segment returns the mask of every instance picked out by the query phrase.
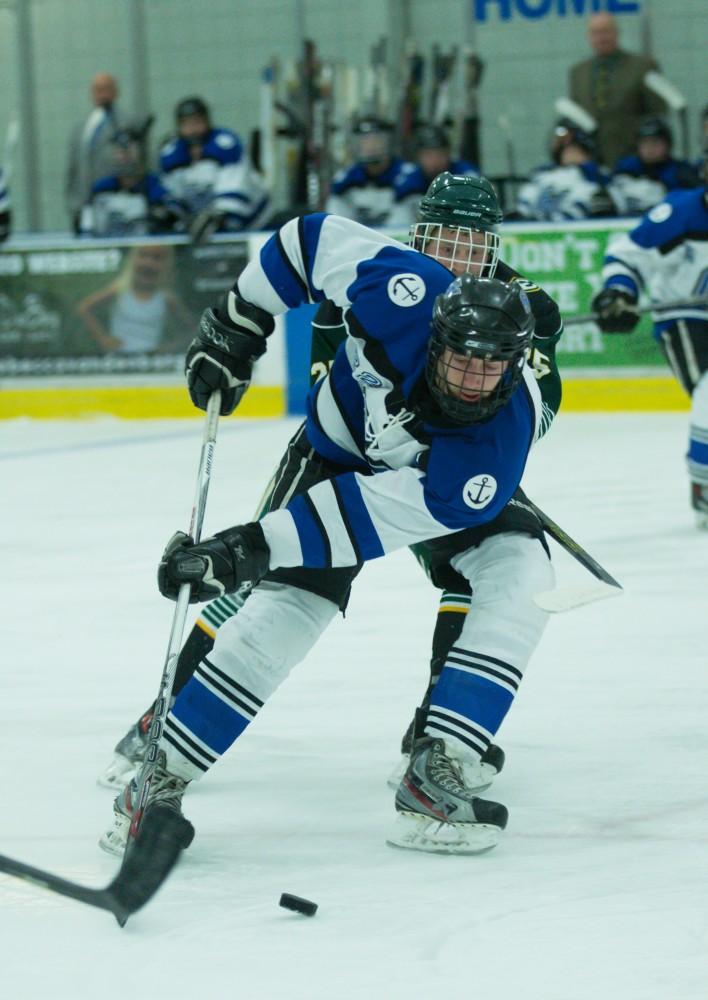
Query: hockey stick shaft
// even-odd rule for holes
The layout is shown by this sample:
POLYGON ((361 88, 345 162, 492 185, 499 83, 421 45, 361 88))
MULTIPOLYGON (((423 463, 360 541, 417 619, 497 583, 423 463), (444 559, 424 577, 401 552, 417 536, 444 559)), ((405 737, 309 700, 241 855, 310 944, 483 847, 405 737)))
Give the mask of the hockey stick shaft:
MULTIPOLYGON (((699 307, 705 307, 708 300, 704 297, 694 297, 688 298, 680 299, 659 305, 651 305, 639 307, 637 311, 640 315, 655 312, 664 312, 676 309, 699 307)), ((597 314, 592 313, 578 316, 574 316, 564 320, 564 327, 590 322, 596 322, 598 318, 597 314)))
POLYGON ((544 531, 594 576, 602 582, 622 590, 621 584, 588 553, 569 535, 534 503, 526 498, 525 503, 533 510, 540 521, 544 531))
MULTIPOLYGON (((170 702, 189 603, 190 584, 182 584, 179 590, 169 637, 168 648, 153 716, 149 732, 145 758, 138 776, 138 793, 130 833, 131 841, 137 836, 145 803, 147 799, 170 702)), ((200 541, 212 468, 221 402, 221 392, 217 390, 211 394, 207 408, 198 473, 188 533, 195 543, 200 541)))

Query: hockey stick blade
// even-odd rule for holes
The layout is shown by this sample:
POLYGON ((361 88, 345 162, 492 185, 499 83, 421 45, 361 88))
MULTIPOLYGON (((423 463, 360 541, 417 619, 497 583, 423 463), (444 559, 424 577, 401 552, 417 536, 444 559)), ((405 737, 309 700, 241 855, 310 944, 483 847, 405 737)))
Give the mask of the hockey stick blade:
POLYGON ((113 881, 105 889, 94 889, 4 856, 0 855, 0 873, 8 874, 56 893, 112 913, 122 928, 129 917, 149 901, 166 880, 176 863, 183 848, 190 844, 194 831, 189 822, 169 808, 158 804, 147 811, 143 819, 138 837, 127 852, 120 869, 113 881))
POLYGON ((554 590, 540 592, 533 597, 534 603, 541 609, 550 613, 562 613, 604 599, 618 596, 623 593, 623 587, 600 582, 593 584, 562 587, 554 590))

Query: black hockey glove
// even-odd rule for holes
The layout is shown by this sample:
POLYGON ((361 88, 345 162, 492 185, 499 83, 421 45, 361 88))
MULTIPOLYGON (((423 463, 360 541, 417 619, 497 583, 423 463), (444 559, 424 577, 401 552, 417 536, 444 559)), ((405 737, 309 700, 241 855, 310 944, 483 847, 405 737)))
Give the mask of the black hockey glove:
POLYGON ((262 528, 257 521, 246 525, 232 527, 196 544, 183 532, 177 532, 168 543, 158 567, 158 586, 162 595, 176 601, 182 583, 190 583, 190 603, 209 601, 225 593, 250 590, 268 573, 270 553, 262 528))
POLYGON ((639 321, 640 317, 636 303, 628 294, 617 288, 604 288, 592 300, 591 308, 596 315, 596 323, 604 333, 630 333, 635 327, 639 321))
POLYGON ((250 383, 253 364, 266 350, 266 338, 274 328, 274 318, 265 311, 238 298, 231 302, 231 317, 222 309, 206 309, 201 318, 199 336, 189 345, 185 361, 185 369, 190 397, 197 408, 206 410, 212 391, 221 389, 221 415, 228 415, 236 408, 250 383))

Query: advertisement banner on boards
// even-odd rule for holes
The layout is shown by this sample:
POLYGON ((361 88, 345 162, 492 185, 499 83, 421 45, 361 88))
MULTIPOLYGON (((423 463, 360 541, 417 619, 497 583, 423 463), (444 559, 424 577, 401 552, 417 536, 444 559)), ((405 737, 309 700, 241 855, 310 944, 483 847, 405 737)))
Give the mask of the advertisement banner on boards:
POLYGON ((51 246, 10 246, 0 254, 0 377, 58 375, 109 375, 128 373, 182 372, 185 350, 195 333, 201 312, 230 287, 249 259, 249 241, 244 239, 195 247, 167 240, 144 240, 138 243, 93 244, 84 241, 51 246))
MULTIPOLYGON (((632 222, 620 223, 591 223, 568 226, 507 226, 502 233, 501 256, 510 266, 538 284, 555 299, 564 318, 591 313, 591 299, 602 288, 602 264, 608 245, 617 234, 630 228, 632 222)), ((603 335, 593 322, 567 326, 558 346, 557 355, 561 369, 573 368, 666 367, 662 355, 651 335, 652 321, 646 314, 631 335, 603 335)))

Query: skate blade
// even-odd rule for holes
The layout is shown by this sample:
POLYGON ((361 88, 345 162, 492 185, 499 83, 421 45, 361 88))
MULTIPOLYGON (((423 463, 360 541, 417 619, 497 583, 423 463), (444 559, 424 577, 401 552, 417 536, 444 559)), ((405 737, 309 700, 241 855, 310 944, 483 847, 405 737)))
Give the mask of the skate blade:
POLYGON ((443 823, 434 818, 410 812, 398 812, 392 832, 386 838, 387 843, 392 846, 431 853, 469 855, 483 853, 492 849, 498 844, 503 832, 501 828, 491 824, 477 823, 443 823))
POLYGON ((134 777, 136 770, 136 764, 122 755, 116 754, 113 760, 104 771, 97 779, 97 784, 102 787, 108 788, 112 790, 120 790, 134 777))

